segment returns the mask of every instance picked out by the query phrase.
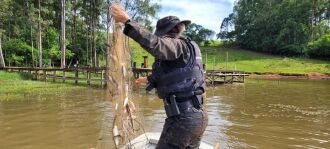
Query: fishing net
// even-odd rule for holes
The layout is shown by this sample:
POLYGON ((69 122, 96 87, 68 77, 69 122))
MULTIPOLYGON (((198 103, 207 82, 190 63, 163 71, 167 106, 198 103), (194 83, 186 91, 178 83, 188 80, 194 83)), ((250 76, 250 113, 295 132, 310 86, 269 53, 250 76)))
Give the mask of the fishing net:
POLYGON ((113 140, 116 148, 135 148, 134 143, 130 142, 139 135, 144 133, 144 129, 141 123, 141 116, 139 116, 137 104, 134 103, 133 95, 131 91, 132 82, 131 59, 131 52, 128 43, 128 38, 122 34, 123 24, 119 23, 112 24, 113 29, 111 50, 109 54, 109 63, 108 67, 109 71, 108 77, 109 81, 108 85, 109 97, 115 106, 115 114, 112 125, 112 130, 113 140))

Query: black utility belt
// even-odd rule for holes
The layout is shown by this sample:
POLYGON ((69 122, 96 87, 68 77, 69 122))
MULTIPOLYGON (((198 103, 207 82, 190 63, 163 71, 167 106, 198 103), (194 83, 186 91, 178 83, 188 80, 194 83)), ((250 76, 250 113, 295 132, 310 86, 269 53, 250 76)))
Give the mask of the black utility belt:
POLYGON ((164 99, 164 106, 167 117, 170 117, 180 115, 180 113, 187 109, 188 108, 195 107, 193 108, 200 109, 202 106, 202 101, 198 101, 200 100, 196 97, 196 95, 188 99, 181 102, 177 102, 176 96, 175 95, 171 95, 170 98, 164 99))

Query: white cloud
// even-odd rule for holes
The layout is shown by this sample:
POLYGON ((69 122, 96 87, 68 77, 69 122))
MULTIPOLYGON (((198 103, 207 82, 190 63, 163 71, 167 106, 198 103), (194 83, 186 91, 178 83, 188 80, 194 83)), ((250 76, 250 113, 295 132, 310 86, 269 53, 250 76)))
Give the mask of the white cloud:
MULTIPOLYGON (((216 32, 219 32, 220 24, 221 26, 221 21, 231 13, 233 9, 233 5, 235 0, 158 0, 160 1, 155 1, 157 2, 162 6, 161 10, 158 14, 158 18, 159 16, 161 18, 169 15, 173 15, 178 16, 181 20, 186 19, 190 20, 195 23, 201 25, 206 28, 210 29, 216 32)), ((155 25, 157 20, 155 20, 154 23, 155 25)))

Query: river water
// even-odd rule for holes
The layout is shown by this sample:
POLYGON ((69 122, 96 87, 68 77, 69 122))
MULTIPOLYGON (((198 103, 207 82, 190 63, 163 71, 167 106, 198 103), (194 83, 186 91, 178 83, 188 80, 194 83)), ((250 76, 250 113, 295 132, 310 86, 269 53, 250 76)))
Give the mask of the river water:
MULTIPOLYGON (((230 148, 282 148, 330 148, 330 81, 302 80, 274 80, 248 79, 245 84, 222 85, 208 88, 207 92, 206 109, 209 114, 209 123, 203 139, 213 144, 220 143, 220 147, 225 149, 230 148)), ((105 128, 110 127, 111 123, 105 124, 106 119, 112 119, 113 104, 106 99, 106 91, 101 89, 86 89, 56 93, 38 93, 28 94, 22 99, 7 101, 0 101, 0 149, 56 149, 60 148, 75 149, 88 149, 96 147, 105 128)), ((139 103, 141 113, 144 117, 144 124, 146 131, 161 131, 165 116, 163 109, 162 102, 158 100, 154 93, 148 94, 141 90, 133 96, 139 103)))

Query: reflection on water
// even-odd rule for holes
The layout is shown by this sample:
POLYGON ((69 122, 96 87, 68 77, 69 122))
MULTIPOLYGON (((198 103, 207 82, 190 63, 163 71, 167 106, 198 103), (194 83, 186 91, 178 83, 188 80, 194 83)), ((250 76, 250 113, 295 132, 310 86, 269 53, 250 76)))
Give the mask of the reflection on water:
POLYGON ((20 148, 29 149, 42 149, 75 148, 79 149, 88 148, 95 146, 99 130, 100 132, 101 121, 103 117, 102 114, 106 109, 105 107, 110 107, 110 103, 104 102, 104 91, 90 90, 86 90, 82 92, 65 92, 61 94, 44 97, 40 97, 37 92, 35 95, 27 95, 25 99, 19 99, 16 101, 0 101, 0 149, 16 149, 20 148), (43 99, 47 97, 47 101, 43 99))
POLYGON ((330 112, 330 81, 290 81, 258 80, 251 80, 243 85, 234 85, 220 86, 210 90, 208 94, 208 109, 211 111, 209 112, 219 116, 221 121, 217 125, 216 129, 207 129, 215 135, 221 139, 218 140, 223 148, 326 148, 330 146, 330 122, 329 116, 330 112), (220 109, 216 110, 209 107, 215 107, 220 109), (213 100, 216 96, 218 101, 213 100), (217 132, 221 135, 216 135, 217 132))
MULTIPOLYGON (((225 85, 214 87, 209 87, 207 92, 206 109, 209 113, 209 123, 203 139, 211 143, 220 143, 221 148, 330 148, 330 81, 283 80, 249 80, 244 84, 225 85)), ((107 128, 111 127, 112 111, 112 104, 106 100, 106 91, 88 89, 80 91, 70 91, 48 96, 36 93, 32 95, 26 95, 25 99, 14 101, 0 101, 0 148, 13 149, 21 148, 28 149, 57 148, 88 149, 97 145, 98 140, 102 139, 100 134, 109 133, 107 128)), ((161 100, 156 97, 154 93, 146 94, 143 90, 133 95, 138 102, 141 112, 144 116, 145 131, 161 131, 165 117, 161 100)))

